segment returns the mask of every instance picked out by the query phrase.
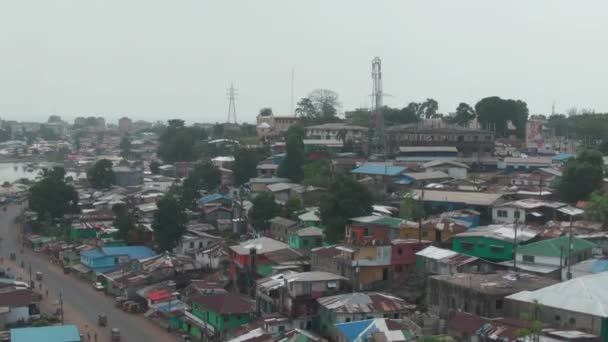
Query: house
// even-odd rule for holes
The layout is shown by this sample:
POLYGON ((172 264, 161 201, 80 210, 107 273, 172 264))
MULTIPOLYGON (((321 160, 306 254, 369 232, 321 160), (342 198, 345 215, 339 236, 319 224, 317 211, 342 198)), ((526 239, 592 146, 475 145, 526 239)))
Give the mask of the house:
POLYGON ((361 126, 352 125, 338 122, 339 123, 329 123, 304 127, 306 139, 319 139, 334 140, 351 141, 356 144, 368 144, 368 137, 369 128, 361 126))
POLYGON ((225 221, 229 221, 228 227, 232 229, 232 225, 230 223, 233 217, 233 209, 222 206, 207 206, 203 208, 205 220, 206 222, 211 224, 217 226, 219 230, 227 230, 225 229, 220 229, 222 225, 221 226, 220 222, 225 221))
POLYGON ((296 225, 297 227, 297 222, 278 216, 277 216, 267 221, 270 223, 270 235, 280 241, 285 242, 289 242, 290 237, 295 231, 296 225))
MULTIPOLYGON (((416 265, 417 271, 423 274, 440 275, 446 275, 458 273, 485 272, 498 269, 493 263, 487 262, 482 259, 476 257, 458 253, 453 251, 432 246, 428 247, 416 253, 416 265)), ((499 269, 506 269, 506 267, 502 267, 499 269)))
POLYGON ((124 187, 137 186, 143 184, 143 169, 133 169, 129 167, 118 166, 112 168, 115 175, 115 181, 117 186, 124 187))
POLYGON ((421 168, 428 172, 440 171, 446 174, 451 178, 456 179, 467 179, 467 173, 470 168, 468 165, 456 161, 450 160, 440 160, 433 160, 426 162, 421 165, 421 168))
POLYGON ((161 165, 159 168, 159 174, 165 177, 175 177, 176 175, 176 170, 175 166, 167 164, 165 165, 161 165))
POLYGON ((427 190, 415 189, 412 192, 414 198, 421 198, 425 209, 431 212, 438 211, 442 212, 463 209, 472 209, 481 213, 481 220, 485 219, 489 220, 491 217, 491 208, 501 202, 503 195, 496 193, 481 192, 459 191, 427 190))
POLYGON ((261 237, 242 242, 237 245, 229 247, 230 274, 231 280, 241 284, 240 288, 243 292, 251 290, 251 284, 245 283, 248 281, 253 281, 256 279, 250 279, 250 274, 249 270, 254 267, 256 271, 255 273, 257 278, 257 270, 260 263, 266 262, 267 258, 267 254, 274 252, 290 249, 289 245, 279 241, 266 237, 261 237))
POLYGON ((484 317, 501 317, 507 314, 504 298, 515 293, 526 290, 536 290, 556 283, 555 280, 544 278, 532 274, 498 271, 494 273, 459 273, 451 275, 438 275, 429 277, 427 283, 426 300, 428 311, 442 318, 447 318, 451 313, 459 311, 475 314, 484 317))
POLYGON ((300 221, 300 225, 306 227, 320 227, 321 221, 319 214, 317 210, 310 210, 302 214, 298 215, 298 220, 300 221))
POLYGON ((52 342, 79 342, 81 341, 79 329, 76 325, 56 325, 54 326, 19 328, 10 329, 10 338, 11 342, 35 342, 39 341, 52 342))
POLYGON ((435 160, 453 160, 457 158, 458 154, 458 149, 453 146, 402 146, 398 148, 396 160, 410 162, 425 162, 435 160))
POLYGON ((552 161, 550 157, 506 157, 502 162, 498 161, 498 169, 503 169, 507 172, 524 171, 530 172, 539 169, 544 168, 551 167, 552 161))
POLYGON ((344 291, 346 278, 332 273, 320 271, 312 271, 310 272, 291 272, 279 273, 257 281, 256 294, 257 309, 261 312, 266 313, 278 312, 286 316, 293 322, 294 326, 303 329, 318 331, 320 327, 318 298, 338 294, 344 291))
POLYGON ((298 249, 310 249, 323 246, 324 233, 322 229, 315 227, 307 227, 296 230, 289 238, 289 243, 290 247, 298 249))
POLYGON ((383 293, 377 292, 357 292, 325 297, 317 299, 320 306, 321 333, 326 336, 330 336, 334 341, 338 335, 335 329, 335 323, 352 322, 380 318, 384 318, 399 319, 403 317, 408 317, 416 308, 416 306, 400 298, 383 293))
POLYGON ((149 248, 144 246, 126 246, 122 247, 108 247, 98 248, 91 250, 80 252, 80 263, 96 274, 104 273, 113 270, 122 264, 128 263, 132 260, 141 260, 156 256, 155 252, 149 248))
POLYGON ((415 273, 416 261, 416 253, 431 245, 430 241, 414 239, 394 239, 390 241, 391 247, 391 256, 390 260, 391 270, 391 279, 396 280, 399 278, 406 278, 413 273, 415 273))
POLYGON ((399 184, 407 185, 409 186, 418 188, 425 185, 425 184, 442 182, 443 181, 450 179, 447 173, 440 171, 426 171, 424 172, 408 172, 404 173, 401 181, 399 184))
POLYGON ((228 251, 223 240, 219 240, 203 248, 191 250, 185 253, 188 255, 192 256, 198 265, 204 268, 215 270, 219 269, 222 265, 222 261, 228 260, 228 251))
POLYGON ((363 342, 386 341, 396 342, 417 341, 421 331, 420 327, 408 319, 401 319, 378 318, 353 322, 335 324, 335 328, 337 335, 336 342, 363 342))
POLYGON ((259 177, 272 177, 277 176, 277 173, 279 166, 278 164, 268 163, 261 163, 256 166, 258 178, 259 177))
POLYGON ((267 185, 267 189, 272 193, 278 203, 285 203, 291 198, 292 194, 292 189, 295 187, 299 187, 300 185, 293 183, 285 183, 276 183, 267 185))
POLYGON ((541 200, 541 199, 528 198, 495 205, 492 208, 492 219, 494 223, 513 223, 516 221, 521 224, 530 224, 534 223, 543 224, 549 220, 555 220, 558 214, 557 210, 568 205, 565 203, 541 200))
POLYGON ((186 235, 182 235, 181 239, 176 247, 174 248, 174 252, 178 254, 186 254, 194 250, 201 249, 208 247, 212 244, 222 240, 222 238, 205 232, 193 232, 187 231, 186 235))
POLYGON ((214 193, 203 196, 197 200, 199 207, 212 206, 225 206, 229 207, 232 206, 233 201, 232 197, 219 193, 214 193))
POLYGON ((532 312, 535 306, 541 305, 543 309, 538 313, 538 318, 541 322, 569 330, 579 330, 601 336, 602 341, 608 341, 608 291, 605 290, 608 283, 608 272, 583 276, 549 286, 536 289, 526 289, 510 295, 505 298, 505 304, 508 315, 516 317, 522 312, 532 312))
POLYGON ((350 171, 358 180, 364 177, 371 177, 382 181, 387 183, 391 182, 396 178, 403 174, 407 169, 405 166, 398 166, 390 165, 386 163, 365 163, 350 171))
POLYGON ((254 309, 255 307, 254 302, 246 297, 230 293, 218 293, 220 294, 202 295, 194 295, 191 299, 191 311, 186 311, 184 319, 187 332, 200 339, 205 334, 208 338, 223 339, 231 336, 233 331, 246 324, 252 320, 254 309))
POLYGON ((30 319, 35 319, 40 318, 40 312, 39 303, 41 300, 40 295, 26 288, 13 286, 12 285, 0 287, 0 319, 4 325, 10 325, 15 324, 21 321, 29 322, 30 319))
POLYGON ((491 225, 476 228, 453 236, 452 241, 452 249, 457 252, 468 255, 474 256, 492 261, 505 261, 513 259, 514 241, 519 245, 531 242, 539 235, 537 231, 532 230, 525 226, 517 227, 513 225, 491 225))
POLYGON ((158 210, 157 203, 155 202, 149 202, 151 203, 146 203, 140 204, 135 206, 135 211, 138 216, 142 219, 150 221, 153 219, 154 215, 158 210))
MULTIPOLYGON (((568 266, 591 258, 593 253, 594 244, 583 239, 565 236, 555 238, 538 241, 518 247, 516 252, 517 268, 526 271, 553 278, 560 280, 562 279, 562 269, 568 266), (567 250, 570 245, 570 251, 567 250)), ((514 266, 513 260, 503 263, 510 266, 514 266)))
POLYGON ((343 141, 334 139, 304 139, 303 141, 305 154, 308 160, 325 159, 332 158, 339 154, 342 150, 344 146, 343 141))
MULTIPOLYGON (((572 278, 575 278, 588 275, 595 274, 603 272, 608 271, 608 258, 601 256, 603 257, 597 257, 582 261, 578 263, 574 264, 570 267, 570 273, 572 278)), ((567 279, 568 273, 568 268, 562 270, 562 279, 567 279)))
POLYGON ((88 224, 84 223, 73 223, 70 227, 70 240, 74 241, 82 239, 95 238, 97 235, 97 230, 92 226, 88 224))
POLYGON ((275 177, 269 177, 267 178, 260 177, 256 178, 251 178, 249 182, 250 191, 253 193, 259 193, 269 191, 267 187, 272 184, 281 183, 288 183, 289 179, 285 178, 275 177))

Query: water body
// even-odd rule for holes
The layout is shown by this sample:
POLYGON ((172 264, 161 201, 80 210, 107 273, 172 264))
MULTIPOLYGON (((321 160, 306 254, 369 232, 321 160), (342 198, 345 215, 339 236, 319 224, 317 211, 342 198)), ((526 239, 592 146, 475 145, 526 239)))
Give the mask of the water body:
MULTIPOLYGON (((26 178, 34 181, 39 174, 40 170, 39 168, 28 168, 27 163, 19 162, 10 162, 8 163, 0 163, 0 184, 7 181, 12 182, 22 178, 26 178)), ((78 173, 69 171, 65 174, 74 178, 74 179, 81 178, 85 178, 86 174, 83 172, 78 173)))

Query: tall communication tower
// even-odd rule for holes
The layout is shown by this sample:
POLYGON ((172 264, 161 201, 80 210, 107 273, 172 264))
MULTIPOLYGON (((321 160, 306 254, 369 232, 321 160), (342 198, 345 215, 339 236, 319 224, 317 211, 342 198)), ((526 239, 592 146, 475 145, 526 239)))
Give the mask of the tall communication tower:
POLYGON ((229 105, 227 119, 227 123, 230 123, 237 124, 236 110, 235 103, 235 99, 237 95, 236 90, 233 85, 233 83, 232 82, 230 87, 227 91, 227 95, 229 100, 229 105))
POLYGON ((375 57, 372 61, 372 78, 373 82, 372 103, 372 123, 373 131, 371 143, 371 150, 373 154, 384 157, 386 156, 385 125, 382 111, 383 101, 382 76, 381 71, 381 61, 379 57, 375 57))

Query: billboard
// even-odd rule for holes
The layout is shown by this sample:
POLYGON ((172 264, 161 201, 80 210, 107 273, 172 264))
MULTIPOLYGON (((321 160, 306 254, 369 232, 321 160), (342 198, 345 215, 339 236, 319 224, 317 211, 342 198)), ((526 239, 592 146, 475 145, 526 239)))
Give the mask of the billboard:
POLYGON ((542 150, 545 144, 544 130, 543 129, 547 121, 541 120, 528 120, 526 124, 526 145, 527 149, 531 149, 542 150))

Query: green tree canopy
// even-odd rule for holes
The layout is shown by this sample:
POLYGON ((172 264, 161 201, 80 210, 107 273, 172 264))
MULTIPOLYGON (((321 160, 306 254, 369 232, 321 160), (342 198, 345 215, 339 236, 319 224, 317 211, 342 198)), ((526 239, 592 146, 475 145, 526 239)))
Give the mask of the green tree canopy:
POLYGON ((118 229, 118 237, 123 240, 127 241, 130 232, 134 225, 134 220, 126 205, 122 203, 118 203, 112 206, 112 211, 114 212, 115 216, 113 223, 113 226, 118 229))
POLYGON ((308 163, 303 166, 303 184, 327 188, 332 177, 330 162, 325 159, 320 159, 308 163))
POLYGON ((310 93, 307 97, 303 98, 297 103, 297 107, 295 110, 296 115, 300 116, 308 122, 318 124, 336 121, 338 120, 337 115, 340 104, 337 93, 331 90, 325 89, 316 89, 310 93))
POLYGON ((401 218, 416 221, 420 218, 423 218, 425 215, 424 209, 421 208, 419 202, 411 196, 405 196, 402 200, 400 204, 400 208, 399 215, 401 218))
POLYGON ((200 197, 200 190, 214 191, 221 183, 221 174, 218 168, 210 163, 205 163, 197 164, 184 181, 182 187, 182 195, 181 199, 183 206, 188 208, 197 206, 195 201, 200 197))
POLYGON ((265 154, 259 149, 239 148, 234 155, 235 160, 233 164, 232 169, 234 173, 234 181, 236 185, 241 185, 249 181, 251 178, 256 177, 257 173, 257 166, 260 161, 265 157, 265 154))
POLYGON ((508 136, 509 133, 507 125, 507 121, 511 121, 516 129, 516 135, 523 139, 525 135, 526 124, 529 112, 526 103, 520 100, 505 99, 496 96, 484 98, 475 105, 475 110, 478 116, 478 121, 487 127, 496 127, 496 133, 500 136, 508 136))
POLYGON ((344 238, 344 230, 349 218, 371 214, 372 210, 372 195, 369 190, 351 177, 346 175, 338 174, 332 180, 329 186, 327 195, 323 197, 320 203, 320 209, 321 219, 323 223, 327 228, 327 237, 329 241, 336 242, 344 238))
POLYGON ((112 162, 107 159, 101 159, 94 164, 87 172, 87 179, 92 187, 96 189, 105 189, 111 187, 115 182, 115 175, 112 169, 112 162))
POLYGON ((289 218, 296 221, 298 213, 304 208, 300 199, 296 197, 292 197, 285 202, 284 209, 285 212, 284 215, 289 218))
POLYGON ((158 175, 160 171, 159 167, 162 165, 157 161, 155 160, 151 162, 150 163, 149 168, 150 166, 150 172, 155 175, 158 175))
POLYGON ((77 193, 73 186, 67 184, 65 180, 65 170, 61 167, 55 167, 51 170, 45 169, 42 172, 42 178, 30 188, 28 195, 28 200, 29 208, 38 214, 39 219, 55 219, 63 217, 63 215, 78 212, 78 202, 79 198, 77 193))
POLYGON ((261 116, 272 116, 273 114, 272 108, 267 107, 263 107, 265 108, 260 109, 259 114, 261 116))
POLYGON ((155 214, 152 226, 154 234, 154 238, 158 246, 160 251, 170 251, 177 246, 179 241, 186 230, 186 226, 187 218, 179 202, 175 197, 168 194, 164 196, 157 202, 158 210, 155 214))
POLYGON ((303 177, 303 165, 306 161, 303 141, 304 135, 304 130, 302 126, 298 125, 293 125, 288 130, 286 136, 287 136, 286 143, 286 156, 279 167, 278 174, 281 177, 286 177, 295 182, 300 182, 303 177))
POLYGON ((450 122, 460 125, 466 126, 470 122, 475 119, 476 115, 475 109, 466 103, 461 102, 456 109, 455 115, 450 120, 450 122))
POLYGON ((603 164, 602 155, 599 151, 590 149, 585 149, 575 158, 571 159, 567 162, 560 181, 558 190, 560 196, 563 201, 574 203, 574 202, 588 198, 592 192, 600 188, 603 180, 603 164))
POLYGON ((599 222, 602 222, 604 225, 608 223, 608 194, 601 193, 596 191, 591 194, 588 204, 585 209, 585 214, 588 219, 599 222))
POLYGON ((207 138, 206 131, 199 127, 189 126, 185 126, 184 121, 178 119, 168 120, 168 125, 159 137, 159 145, 157 153, 160 158, 166 163, 172 163, 178 161, 191 161, 197 159, 198 157, 195 153, 194 145, 198 142, 207 138))
POLYGON ((249 212, 249 218, 253 227, 258 231, 268 230, 269 224, 268 220, 280 214, 281 208, 275 201, 274 195, 269 192, 263 192, 255 197, 252 202, 253 206, 249 212))

